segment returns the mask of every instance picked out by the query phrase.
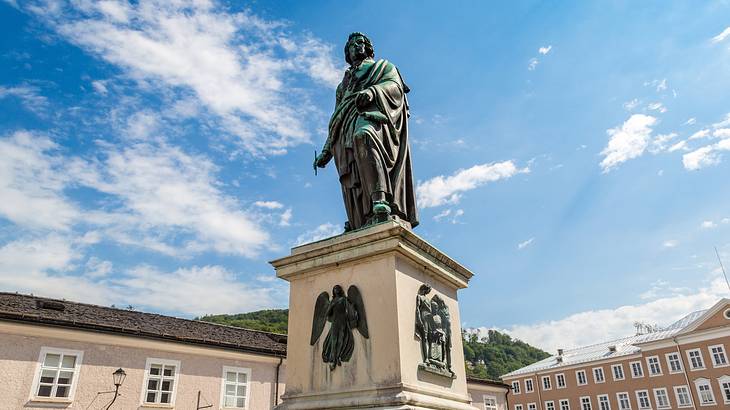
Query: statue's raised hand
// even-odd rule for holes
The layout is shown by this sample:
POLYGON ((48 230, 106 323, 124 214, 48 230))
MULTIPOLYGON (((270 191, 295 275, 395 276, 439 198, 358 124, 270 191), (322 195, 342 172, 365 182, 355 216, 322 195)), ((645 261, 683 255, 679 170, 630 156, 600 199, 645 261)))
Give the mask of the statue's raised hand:
POLYGON ((371 104, 373 102, 374 98, 373 92, 370 90, 364 90, 359 93, 356 98, 356 103, 359 108, 364 108, 371 104))
POLYGON ((331 160, 332 156, 331 152, 327 150, 323 150, 315 159, 313 166, 315 167, 324 168, 330 160, 331 160))

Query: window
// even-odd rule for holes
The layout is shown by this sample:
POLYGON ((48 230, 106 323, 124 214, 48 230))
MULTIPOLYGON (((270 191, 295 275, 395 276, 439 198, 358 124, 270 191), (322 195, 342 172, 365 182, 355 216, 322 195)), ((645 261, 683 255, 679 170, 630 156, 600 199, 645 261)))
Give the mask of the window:
POLYGON ((177 381, 181 362, 173 360, 157 359, 147 359, 145 377, 145 382, 143 392, 143 403, 154 404, 174 404, 177 381))
POLYGON ((545 401, 545 410, 555 410, 554 402, 552 401, 545 401))
POLYGON ((643 369, 642 365, 640 361, 636 361, 630 363, 632 374, 632 378, 636 378, 643 377, 643 369))
POLYGON ((670 373, 678 373, 682 372, 682 367, 680 359, 678 353, 670 353, 666 354, 667 363, 669 370, 670 373))
POLYGON ((515 410, 523 410, 523 408, 522 404, 516 404, 514 407, 515 410))
POLYGON ((617 365, 612 365, 612 369, 613 379, 614 381, 623 380, 625 379, 624 375, 623 366, 620 364, 615 364, 617 365))
POLYGON ((526 379, 525 382, 525 389, 526 393, 532 392, 534 391, 533 380, 531 379, 526 379))
POLYGON ((687 350, 687 354, 690 364, 691 370, 697 370, 704 369, 704 365, 700 349, 687 350))
POLYGON ((513 381, 512 384, 512 388, 513 394, 520 394, 520 385, 519 381, 513 381))
POLYGON ((568 399, 563 399, 559 401, 560 406, 560 410, 570 410, 570 406, 569 401, 568 399))
POLYGON ((666 388, 654 388, 653 391, 656 404, 658 409, 666 409, 670 407, 670 404, 668 394, 666 388))
POLYGON ((639 409, 650 409, 651 407, 649 396, 647 390, 640 390, 636 392, 637 401, 639 409))
POLYGON ((587 379, 586 374, 584 370, 578 370, 580 371, 576 371, 576 376, 577 384, 580 385, 586 385, 587 383, 587 379))
POLYGON ((581 410, 592 410, 591 402, 590 397, 585 396, 580 398, 581 408, 581 410))
POLYGON ((251 370, 246 368, 238 368, 223 366, 223 375, 222 398, 223 408, 228 409, 248 409, 249 388, 248 387, 251 374, 251 370))
POLYGON ((528 410, 536 410, 536 407, 537 409, 536 403, 527 403, 529 404, 527 406, 528 410))
POLYGON ((730 376, 725 375, 718 379, 720 386, 723 398, 725 404, 730 404, 730 376))
POLYGON ((646 358, 646 359, 650 377, 653 376, 657 376, 662 374, 662 372, 658 356, 653 356, 646 358))
POLYGON ((626 392, 619 392, 621 393, 617 393, 617 399, 619 410, 631 410, 631 406, 629 396, 630 395, 626 392))
POLYGON ((483 397, 484 407, 485 405, 485 410, 497 410, 497 405, 496 396, 484 395, 483 397))
POLYGON ((37 398, 58 398, 62 399, 73 400, 74 393, 83 355, 83 352, 77 351, 43 347, 40 353, 38 363, 38 369, 34 377, 33 390, 33 396, 37 398))
POLYGON ((716 405, 715 400, 711 385, 709 380, 704 378, 700 378, 695 381, 696 388, 700 403, 701 406, 712 405, 716 405))
POLYGON ((593 368, 593 372, 594 382, 597 383, 603 383, 605 380, 604 372, 602 367, 597 367, 599 368, 593 368))
POLYGON ((727 366, 728 364, 725 352, 723 345, 715 345, 709 347, 709 348, 713 363, 713 367, 720 367, 727 366))
POLYGON ((543 390, 550 390, 551 388, 551 381, 550 376, 543 376, 542 379, 543 390))
POLYGON ((610 410, 610 402, 608 396, 604 394, 605 395, 599 395, 597 396, 599 405, 599 410, 610 410))
POLYGON ((676 401, 678 407, 691 407, 692 405, 690 394, 687 386, 675 386, 674 388, 676 401))
POLYGON ((560 373, 562 374, 556 374, 556 382, 557 388, 565 388, 566 386, 566 382, 564 374, 560 373))

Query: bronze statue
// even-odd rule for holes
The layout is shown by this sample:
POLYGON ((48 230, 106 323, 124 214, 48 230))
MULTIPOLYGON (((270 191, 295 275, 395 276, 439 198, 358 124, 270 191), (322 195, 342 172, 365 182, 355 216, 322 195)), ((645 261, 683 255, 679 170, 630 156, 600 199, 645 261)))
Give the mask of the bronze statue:
POLYGON ((334 285, 331 301, 327 292, 322 292, 316 300, 310 341, 310 345, 314 345, 320 337, 326 322, 330 322, 331 326, 324 342, 322 353, 322 358, 325 363, 329 363, 332 370, 350 360, 354 349, 353 329, 357 329, 364 338, 369 338, 369 334, 362 297, 357 287, 353 285, 348 288, 347 296, 345 296, 344 291, 340 285, 334 285))
POLYGON ((355 32, 349 36, 345 49, 345 59, 350 65, 336 91, 336 106, 330 121, 328 137, 320 154, 315 158, 314 167, 323 168, 334 157, 349 222, 344 225, 346 231, 357 229, 395 217, 408 222, 414 228, 418 223, 408 136, 409 107, 406 95, 410 90, 404 83, 398 69, 385 59, 374 61, 374 49, 370 40, 364 34, 355 32))
POLYGON ((448 308, 442 298, 435 294, 430 301, 426 296, 433 289, 428 285, 424 284, 419 288, 416 303, 415 335, 419 340, 421 349, 422 361, 419 368, 449 377, 455 377, 451 365, 451 349, 452 345, 451 334, 451 320, 448 308))

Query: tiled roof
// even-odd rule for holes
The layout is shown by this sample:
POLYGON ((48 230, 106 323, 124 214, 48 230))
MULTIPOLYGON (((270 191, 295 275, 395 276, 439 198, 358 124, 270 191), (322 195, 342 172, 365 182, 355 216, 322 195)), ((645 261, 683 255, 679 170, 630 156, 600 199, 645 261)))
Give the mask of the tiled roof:
POLYGON ((510 386, 500 381, 469 376, 466 377, 468 383, 485 385, 504 388, 509 390, 510 386))
POLYGON ((701 310, 689 314, 660 331, 641 335, 637 335, 572 349, 564 349, 562 357, 562 362, 558 362, 558 356, 552 356, 504 375, 501 378, 516 376, 540 371, 549 370, 600 360, 615 358, 635 354, 641 350, 637 344, 670 338, 679 333, 687 326, 704 314, 707 310, 701 310), (608 347, 615 346, 616 351, 612 352, 608 347))
POLYGON ((170 341, 236 350, 282 357, 286 356, 286 335, 283 335, 161 315, 46 298, 27 295, 0 292, 0 320, 8 320, 57 326, 170 341))

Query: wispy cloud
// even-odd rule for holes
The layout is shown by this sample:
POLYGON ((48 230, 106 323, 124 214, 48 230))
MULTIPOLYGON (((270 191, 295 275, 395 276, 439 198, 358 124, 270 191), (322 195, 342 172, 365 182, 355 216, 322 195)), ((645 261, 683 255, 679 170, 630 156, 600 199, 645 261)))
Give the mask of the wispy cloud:
POLYGON ((529 168, 518 168, 512 160, 502 162, 477 165, 467 169, 462 169, 449 176, 438 176, 418 184, 417 189, 418 204, 421 208, 426 208, 458 203, 463 193, 474 189, 487 183, 509 178, 520 173, 529 173, 529 168))
POLYGON ((535 238, 533 237, 530 238, 520 243, 517 246, 518 249, 521 250, 529 246, 534 242, 535 238))
POLYGON ((724 41, 729 35, 730 37, 730 27, 727 27, 720 33, 712 38, 711 41, 713 43, 718 43, 724 41))
POLYGON ((26 84, 16 86, 0 86, 0 99, 12 97, 19 99, 24 108, 38 115, 43 115, 49 107, 48 99, 42 95, 39 87, 26 84))
POLYGON ((656 117, 640 114, 633 114, 630 118, 625 121, 621 126, 606 130, 610 138, 608 144, 601 153, 604 157, 600 164, 605 174, 615 168, 622 163, 631 159, 641 156, 649 145, 652 128, 657 122, 656 117))
POLYGON ((325 223, 320 225, 319 225, 313 229, 309 230, 298 236, 295 242, 295 246, 297 246, 313 242, 338 235, 343 233, 343 227, 330 223, 325 223))
POLYGON ((552 45, 547 45, 549 46, 544 46, 539 48, 538 52, 542 55, 547 55, 552 49, 552 45))
POLYGON ((537 58, 533 58, 529 60, 528 66, 528 70, 530 71, 534 71, 537 67, 539 63, 539 61, 537 58))
POLYGON ((726 138, 716 143, 699 148, 683 155, 682 160, 684 166, 686 170, 695 171, 707 167, 717 165, 722 162, 722 157, 721 152, 730 150, 730 138, 726 138))

